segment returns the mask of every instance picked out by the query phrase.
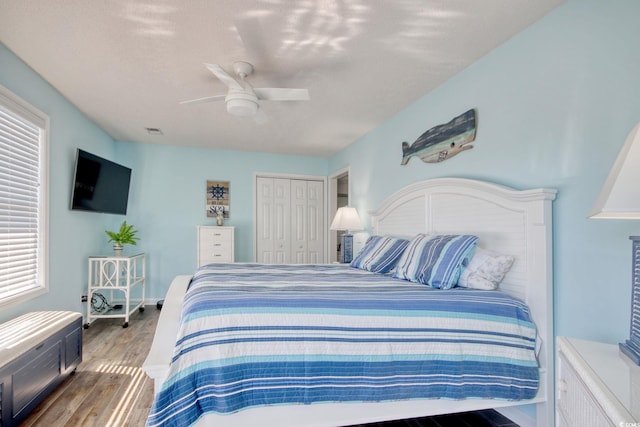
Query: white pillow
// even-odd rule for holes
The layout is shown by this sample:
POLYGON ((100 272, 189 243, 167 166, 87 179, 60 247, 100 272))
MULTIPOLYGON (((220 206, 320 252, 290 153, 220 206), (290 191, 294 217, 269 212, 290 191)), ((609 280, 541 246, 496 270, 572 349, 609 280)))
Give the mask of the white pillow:
POLYGON ((511 267, 515 259, 513 256, 495 253, 478 247, 468 265, 462 272, 458 281, 458 286, 476 289, 491 290, 497 289, 497 287, 511 267))

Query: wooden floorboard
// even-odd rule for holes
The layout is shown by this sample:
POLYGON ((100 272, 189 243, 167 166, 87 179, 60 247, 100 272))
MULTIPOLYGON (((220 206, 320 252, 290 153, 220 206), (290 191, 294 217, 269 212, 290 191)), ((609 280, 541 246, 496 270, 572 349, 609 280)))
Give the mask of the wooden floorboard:
MULTIPOLYGON (((159 314, 155 307, 149 307, 143 312, 134 314, 130 319, 128 328, 121 328, 122 321, 117 319, 99 319, 83 332, 83 360, 76 372, 67 379, 39 405, 20 426, 27 427, 121 427, 143 427, 153 401, 153 384, 140 368, 145 359, 152 341, 159 314)), ((495 411, 483 411, 380 423, 368 424, 367 427, 519 427, 508 419, 495 411)))

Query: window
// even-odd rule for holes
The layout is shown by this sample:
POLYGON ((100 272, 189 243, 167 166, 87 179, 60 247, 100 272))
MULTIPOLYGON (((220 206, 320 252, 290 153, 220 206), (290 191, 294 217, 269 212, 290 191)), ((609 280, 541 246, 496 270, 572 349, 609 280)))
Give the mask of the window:
POLYGON ((22 100, 0 85, 0 305, 16 302, 47 292, 47 208, 48 202, 47 173, 48 155, 47 151, 48 117, 22 100))

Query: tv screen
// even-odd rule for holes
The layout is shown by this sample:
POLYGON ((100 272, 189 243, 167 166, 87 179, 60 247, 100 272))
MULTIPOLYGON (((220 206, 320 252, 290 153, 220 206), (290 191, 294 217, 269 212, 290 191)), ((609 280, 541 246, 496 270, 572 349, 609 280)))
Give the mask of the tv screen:
POLYGON ((131 169, 82 150, 78 148, 76 158, 72 196, 71 209, 124 215, 127 211, 131 169))

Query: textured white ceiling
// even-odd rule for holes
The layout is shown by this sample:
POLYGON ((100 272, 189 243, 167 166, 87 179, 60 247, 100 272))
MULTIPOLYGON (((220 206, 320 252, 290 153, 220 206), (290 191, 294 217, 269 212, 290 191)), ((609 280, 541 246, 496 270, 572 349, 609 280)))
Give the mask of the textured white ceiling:
POLYGON ((0 40, 116 140, 327 157, 342 149, 550 11, 565 0, 348 0, 314 0, 299 1, 277 0, 0 0, 0 40), (219 64, 232 74, 231 64, 239 59, 253 63, 256 72, 248 78, 254 87, 308 87, 311 101, 283 102, 265 101, 260 105, 270 121, 262 126, 249 119, 228 115, 223 102, 180 106, 179 101, 225 93, 227 88, 204 67, 203 62, 219 64), (161 128, 163 136, 150 136, 145 128, 161 128))

